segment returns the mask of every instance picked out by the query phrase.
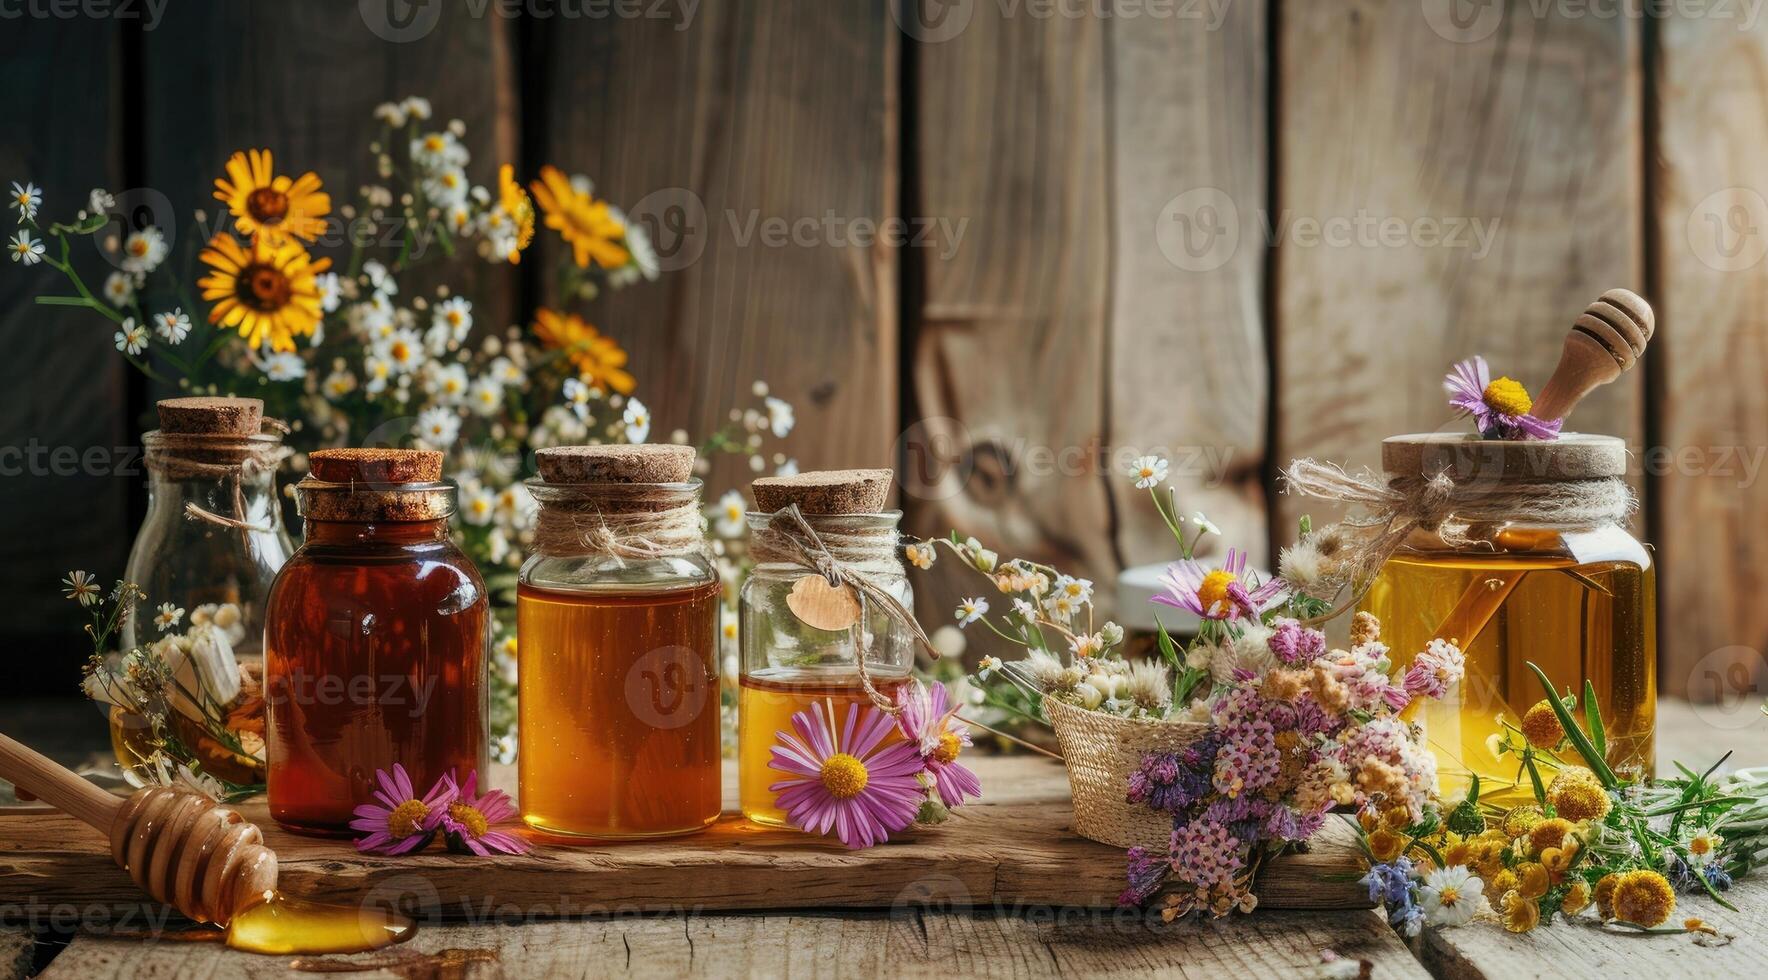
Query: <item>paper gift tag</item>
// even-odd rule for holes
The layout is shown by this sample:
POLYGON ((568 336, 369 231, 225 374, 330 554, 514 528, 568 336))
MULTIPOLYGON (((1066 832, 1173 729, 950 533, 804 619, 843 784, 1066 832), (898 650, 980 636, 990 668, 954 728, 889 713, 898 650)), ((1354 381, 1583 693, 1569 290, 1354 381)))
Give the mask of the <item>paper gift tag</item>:
POLYGON ((846 630, 859 620, 861 613, 860 603, 852 588, 846 585, 833 587, 820 575, 801 576, 794 584, 786 600, 789 608, 801 621, 814 628, 829 631, 846 630))

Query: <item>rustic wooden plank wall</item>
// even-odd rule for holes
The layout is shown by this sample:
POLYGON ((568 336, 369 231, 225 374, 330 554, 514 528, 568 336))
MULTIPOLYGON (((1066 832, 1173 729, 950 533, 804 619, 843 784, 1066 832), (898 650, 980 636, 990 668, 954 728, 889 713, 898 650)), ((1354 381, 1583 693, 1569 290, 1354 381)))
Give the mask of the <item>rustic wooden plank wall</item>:
MULTIPOLYGON (((1108 583, 1120 566, 1163 556, 1163 533, 1146 500, 1110 470, 1141 449, 1172 454, 1185 509, 1206 510, 1236 542, 1266 560, 1304 507, 1273 492, 1275 466, 1298 454, 1369 464, 1381 435, 1445 424, 1438 380, 1452 358, 1477 351, 1538 386, 1574 313, 1607 285, 1632 284, 1660 303, 1660 334, 1648 367, 1586 402, 1575 427, 1622 434, 1638 447, 1644 532, 1661 547, 1666 692, 1741 694, 1761 673, 1768 620, 1754 601, 1768 544, 1757 468, 1768 439, 1762 416, 1764 195, 1765 24, 1724 17, 1643 19, 1512 0, 1462 24, 1437 0, 1261 0, 1072 16, 1048 5, 914 0, 711 0, 654 17, 514 19, 464 0, 421 8, 422 30, 366 24, 360 4, 270 0, 246 5, 176 5, 153 30, 105 21, 31 22, 6 34, 4 176, 36 174, 62 202, 96 183, 154 187, 188 210, 234 148, 268 144, 290 168, 318 168, 342 197, 372 172, 361 147, 375 102, 420 93, 468 125, 482 170, 503 161, 583 172, 666 238, 666 279, 604 300, 597 323, 627 345, 660 431, 714 427, 758 378, 798 406, 801 424, 784 448, 803 467, 900 464, 907 526, 925 534, 952 527, 1108 583), (930 232, 920 244, 854 246, 830 226, 902 221, 930 232), (811 240, 769 244, 752 231, 767 220, 814 224, 811 240), (35 86, 53 68, 63 95, 50 104, 35 86), (1398 243, 1382 239, 1382 219, 1405 223, 1398 243)), ((41 435, 82 445, 126 441, 144 403, 93 326, 27 306, 22 276, 0 281, 12 384, 3 445, 41 435), (63 411, 53 378, 100 378, 77 412, 63 411)), ((6 578, 37 627, 66 612, 45 585, 68 562, 119 567, 132 481, 56 482, 0 480, 6 529, 64 526, 78 540, 50 552, 4 534, 6 578)), ((468 284, 485 324, 513 323, 553 289, 528 266, 478 269, 468 284)), ((923 612, 937 623, 967 584, 950 573, 923 582, 923 612)), ((749 475, 729 460, 713 485, 739 485, 749 475)))

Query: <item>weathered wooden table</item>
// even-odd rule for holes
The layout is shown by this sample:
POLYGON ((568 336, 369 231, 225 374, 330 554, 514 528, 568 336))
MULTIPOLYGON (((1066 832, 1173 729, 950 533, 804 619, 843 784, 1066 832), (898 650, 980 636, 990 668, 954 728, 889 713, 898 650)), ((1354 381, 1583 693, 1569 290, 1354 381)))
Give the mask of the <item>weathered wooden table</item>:
MULTIPOLYGON (((765 900, 796 907, 741 912, 697 911, 692 900, 669 912, 641 899, 622 904, 627 911, 563 920, 539 920, 558 905, 488 907, 473 921, 430 925, 410 943, 389 952, 319 960, 241 954, 213 944, 147 939, 137 926, 121 937, 79 932, 61 949, 36 944, 24 931, 0 929, 0 980, 27 975, 35 962, 47 977, 255 977, 291 975, 291 968, 378 977, 658 975, 662 976, 889 975, 1023 976, 1149 974, 1195 977, 1308 976, 1318 970, 1321 949, 1368 962, 1375 977, 1593 977, 1758 976, 1768 972, 1768 880, 1745 881, 1731 893, 1742 913, 1730 913, 1703 899, 1686 899, 1684 908, 1738 937, 1723 948, 1702 947, 1686 936, 1637 937, 1559 923, 1518 938, 1484 922, 1404 942, 1371 910, 1311 911, 1265 908, 1250 916, 1167 925, 1147 913, 1064 906, 1062 888, 1028 887, 1015 863, 1022 859, 1056 868, 1077 896, 1097 891, 1120 872, 1120 856, 1073 840, 1053 847, 1027 825, 1016 843, 1014 821, 1035 810, 1066 813, 1066 790, 1059 768, 1033 759, 984 760, 992 810, 977 810, 970 819, 996 829, 967 853, 955 826, 921 834, 901 848, 938 853, 938 870, 920 877, 901 899, 866 909, 834 909, 829 891, 797 895, 790 886, 794 859, 751 871, 765 900)), ((1705 761, 1718 746, 1739 748, 1738 764, 1768 763, 1768 721, 1753 710, 1721 713, 1666 704, 1660 746, 1663 757, 1705 761)), ((0 851, 0 915, 24 897, 16 882, 41 872, 44 853, 59 854, 79 870, 81 852, 97 850, 57 817, 43 816, 40 852, 0 851)), ((293 864, 306 885, 339 884, 384 869, 335 861, 333 868, 297 856, 293 864)), ((594 851, 581 851, 556 869, 564 885, 595 873, 594 851)), ((66 741, 50 747, 66 756, 84 744, 59 723, 22 735, 66 741)), ((633 867, 650 861, 637 851, 604 867, 637 896, 633 867)), ((1275 904, 1307 905, 1305 877, 1291 874, 1275 904)), ((71 920, 113 921, 120 904, 90 903, 71 920)), ((38 877, 33 893, 53 897, 77 886, 38 877)), ((1327 846, 1310 859, 1327 865, 1337 859, 1327 846)), ((8 727, 18 713, 0 708, 8 727)), ((707 849, 745 845, 728 839, 707 849)), ((729 908, 728 881, 719 900, 729 908)))

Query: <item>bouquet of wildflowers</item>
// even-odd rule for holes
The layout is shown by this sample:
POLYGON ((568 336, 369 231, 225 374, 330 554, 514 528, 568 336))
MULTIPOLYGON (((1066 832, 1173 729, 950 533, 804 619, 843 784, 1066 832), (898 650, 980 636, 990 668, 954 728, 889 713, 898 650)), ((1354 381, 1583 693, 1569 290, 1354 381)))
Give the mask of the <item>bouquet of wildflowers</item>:
POLYGON ((971 538, 911 544, 908 557, 917 567, 931 567, 939 544, 1009 597, 1007 611, 992 617, 985 597, 965 598, 955 613, 960 626, 980 625, 1027 652, 1016 662, 984 658, 976 678, 987 703, 1038 718, 1049 700, 1122 718, 1192 724, 1202 733, 1180 751, 1148 753, 1128 778, 1128 802, 1170 815, 1172 828, 1166 849, 1131 848, 1124 904, 1141 904, 1167 891, 1163 914, 1168 920, 1197 910, 1219 915, 1256 905, 1251 882, 1262 860, 1313 835, 1336 806, 1424 818, 1435 784, 1435 763, 1409 718, 1415 702, 1442 697, 1462 677, 1462 653, 1456 646, 1437 640, 1399 673, 1372 616, 1358 616, 1348 650, 1329 649, 1324 633, 1306 623, 1329 606, 1308 587, 1333 578, 1337 531, 1303 524, 1301 541, 1283 556, 1298 581, 1259 577, 1235 548, 1216 566, 1197 560, 1196 545, 1216 529, 1202 514, 1182 518, 1162 459, 1147 456, 1132 463, 1132 477, 1150 496, 1177 543, 1179 558, 1168 568, 1157 603, 1191 612, 1201 623, 1196 638, 1183 646, 1163 627, 1157 632, 1159 659, 1127 660, 1122 653, 1123 631, 1113 623, 1094 624, 1091 583, 1021 559, 1003 560, 971 538))
MULTIPOLYGON (((378 136, 368 146, 378 178, 339 207, 318 173, 286 171, 268 149, 234 153, 214 182, 217 221, 200 209, 180 256, 160 226, 134 223, 112 194, 95 189, 70 221, 42 219, 43 195, 33 184, 13 183, 10 198, 20 226, 9 247, 15 263, 49 266, 66 280, 67 294, 38 296, 39 303, 88 309, 111 322, 117 351, 144 374, 192 394, 237 394, 263 398, 267 413, 292 422, 291 444, 303 451, 327 446, 409 444, 447 452, 449 477, 461 488, 456 537, 485 574, 500 615, 491 711, 500 757, 513 755, 515 642, 512 608, 516 573, 532 537, 536 507, 523 485, 532 450, 557 445, 648 441, 654 427, 622 345, 587 320, 588 307, 601 293, 656 280, 661 270, 644 228, 596 193, 589 179, 546 166, 525 186, 508 163, 480 168, 467 143, 464 123, 436 121, 428 100, 415 97, 377 107, 378 136), (528 324, 483 323, 471 296, 445 284, 465 263, 520 264, 542 226, 565 244, 552 275, 560 305, 537 309, 528 324), (90 287, 71 258, 74 241, 92 240, 115 268, 97 289, 90 287), (444 283, 419 290, 412 281, 444 283), (121 237, 106 231, 122 220, 121 237)), ((764 443, 788 435, 795 423, 793 408, 756 381, 753 403, 732 410, 730 423, 698 440, 702 453, 745 453, 754 471, 792 472, 796 464, 764 443)), ((742 499, 726 493, 711 514, 726 574, 741 574, 742 499)))

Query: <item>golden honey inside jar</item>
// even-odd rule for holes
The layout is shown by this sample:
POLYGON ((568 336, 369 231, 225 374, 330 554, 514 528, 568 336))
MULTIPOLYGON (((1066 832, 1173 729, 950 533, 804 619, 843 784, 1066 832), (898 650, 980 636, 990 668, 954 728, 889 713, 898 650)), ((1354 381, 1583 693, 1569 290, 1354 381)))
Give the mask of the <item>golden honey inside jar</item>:
MULTIPOLYGON (((1544 525, 1525 508, 1517 522, 1483 522, 1466 527, 1466 540, 1451 546, 1438 531, 1415 530, 1384 566, 1359 607, 1382 620, 1384 641, 1402 662, 1438 637, 1458 643, 1466 655, 1466 677, 1448 697, 1425 707, 1420 719, 1439 766, 1439 784, 1445 795, 1463 792, 1478 773, 1483 803, 1533 802, 1532 785, 1514 748, 1526 742, 1518 727, 1528 709, 1547 696, 1528 663, 1538 665, 1561 692, 1582 695, 1586 681, 1594 690, 1607 733, 1607 762, 1618 771, 1653 774, 1656 691, 1656 571, 1649 550, 1627 532, 1625 497, 1609 515, 1544 525)), ((1447 471, 1459 485, 1538 499, 1568 485, 1607 486, 1624 495, 1625 447, 1618 438, 1567 433, 1554 442, 1510 442, 1440 434, 1392 437, 1383 444, 1383 464, 1389 478, 1447 471)), ((1557 767, 1552 753, 1536 755, 1545 779, 1557 767)), ((1568 764, 1582 764, 1568 746, 1555 754, 1568 764)))
POLYGON ((523 819, 530 827, 559 837, 607 840, 665 837, 700 831, 717 820, 722 807, 718 652, 721 587, 702 529, 691 446, 584 446, 540 450, 537 457, 541 478, 528 484, 540 504, 534 549, 521 571, 518 587, 519 795, 523 819))
MULTIPOLYGON (((741 673, 738 700, 740 806, 746 819, 765 826, 782 827, 790 823, 771 786, 787 777, 769 765, 780 731, 793 732, 792 717, 816 704, 832 705, 834 718, 846 718, 850 706, 874 704, 866 685, 887 699, 910 680, 915 642, 904 627, 875 604, 831 598, 821 575, 803 568, 797 554, 769 546, 769 531, 785 508, 792 505, 832 553, 858 562, 899 601, 912 609, 912 593, 896 550, 899 511, 885 511, 893 474, 888 470, 843 470, 758 479, 751 484, 758 511, 747 515, 755 564, 740 596, 741 673)), ((886 741, 903 737, 893 729, 886 741)))

